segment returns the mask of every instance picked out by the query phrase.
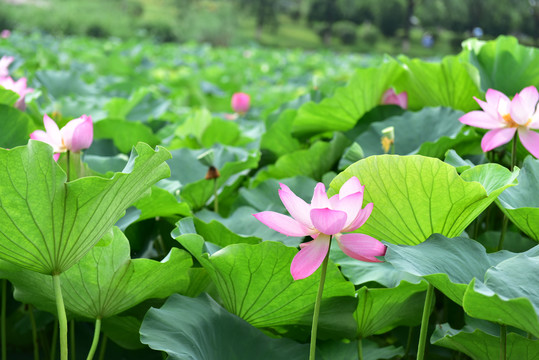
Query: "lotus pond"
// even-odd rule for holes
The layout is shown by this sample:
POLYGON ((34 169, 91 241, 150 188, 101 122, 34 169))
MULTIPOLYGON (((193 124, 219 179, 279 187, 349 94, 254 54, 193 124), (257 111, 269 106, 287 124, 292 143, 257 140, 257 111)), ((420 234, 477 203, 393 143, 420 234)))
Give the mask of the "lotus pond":
POLYGON ((466 40, 459 55, 432 60, 245 48, 218 48, 197 44, 155 44, 144 38, 128 41, 81 38, 56 39, 43 35, 13 33, 0 40, 0 197, 1 359, 315 359, 539 359, 539 145, 539 50, 518 44, 514 37, 500 37, 493 41, 466 40))

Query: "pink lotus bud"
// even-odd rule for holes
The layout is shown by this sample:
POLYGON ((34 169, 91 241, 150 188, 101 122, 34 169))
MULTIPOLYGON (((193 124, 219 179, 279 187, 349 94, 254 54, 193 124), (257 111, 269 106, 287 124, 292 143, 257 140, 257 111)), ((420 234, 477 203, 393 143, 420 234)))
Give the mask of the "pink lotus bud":
POLYGON ((5 29, 0 32, 0 38, 7 38, 11 35, 11 31, 7 29, 5 29))
MULTIPOLYGON (((90 116, 84 115, 70 121, 61 129, 59 129, 55 121, 45 114, 44 117, 44 124, 46 131, 40 130, 36 130, 30 134, 30 139, 41 141, 47 143, 52 146, 55 153, 59 153, 68 151, 77 152, 83 149, 89 148, 93 140, 93 123, 90 116)), ((58 159, 56 155, 54 159, 58 159)))
POLYGON ((14 57, 10 56, 3 56, 0 60, 0 79, 3 78, 8 77, 9 75, 9 70, 8 68, 10 64, 14 61, 14 57))
POLYGON ((397 105, 404 109, 407 109, 408 103, 408 99, 406 91, 399 94, 398 94, 393 90, 395 89, 390 88, 383 94, 382 98, 381 103, 386 105, 391 104, 397 105))
POLYGON ((232 97, 231 104, 232 107, 234 111, 240 114, 244 114, 249 110, 250 104, 250 97, 248 94, 244 93, 234 93, 232 97))

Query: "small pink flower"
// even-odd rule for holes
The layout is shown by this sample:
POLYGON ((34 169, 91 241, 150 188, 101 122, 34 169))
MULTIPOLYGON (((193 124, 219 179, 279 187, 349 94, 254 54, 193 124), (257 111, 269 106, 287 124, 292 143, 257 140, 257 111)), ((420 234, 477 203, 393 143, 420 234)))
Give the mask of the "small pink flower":
POLYGON ((244 93, 234 93, 231 100, 231 105, 233 109, 236 113, 243 114, 244 114, 249 110, 250 104, 250 97, 248 94, 244 93))
POLYGON ((341 188, 339 193, 328 199, 324 186, 321 182, 316 185, 311 203, 310 205, 297 196, 285 184, 280 184, 279 195, 284 205, 292 217, 287 216, 271 211, 266 211, 254 214, 257 219, 272 229, 288 236, 311 236, 314 240, 300 245, 301 249, 294 258, 291 265, 291 274, 295 280, 306 278, 316 271, 323 261, 329 249, 331 237, 335 238, 343 252, 354 259, 370 262, 381 262, 375 256, 384 256, 386 248, 381 242, 367 235, 354 233, 350 234, 341 233, 355 231, 364 224, 372 212, 373 204, 369 203, 362 210, 363 194, 364 188, 356 177, 351 177, 341 188))
POLYGON ((0 86, 2 86, 6 89, 13 91, 19 95, 19 99, 15 102, 15 107, 22 111, 26 108, 25 101, 25 97, 28 93, 33 92, 34 89, 30 88, 27 88, 27 82, 26 78, 21 78, 15 82, 9 75, 8 77, 0 78, 0 86))
POLYGON ((15 58, 11 56, 3 56, 0 60, 0 79, 4 78, 9 76, 9 65, 13 62, 15 58))
POLYGON ((68 151, 77 152, 83 149, 89 148, 93 140, 93 123, 90 116, 84 115, 70 121, 61 129, 59 129, 55 121, 45 114, 43 119, 46 131, 38 130, 35 131, 30 134, 30 138, 44 142, 52 146, 55 154, 55 160, 59 159, 59 153, 68 151))
POLYGON ((5 29, 0 32, 0 38, 7 38, 11 35, 11 31, 7 29, 5 29))
POLYGON ((525 88, 511 100, 504 94, 494 89, 488 89, 486 96, 486 102, 474 97, 484 111, 473 111, 466 114, 459 119, 464 124, 489 130, 482 139, 481 146, 484 152, 488 151, 509 142, 513 137, 517 131, 522 144, 534 157, 539 158, 539 134, 531 129, 539 129, 539 111, 536 106, 539 99, 539 92, 533 85, 525 88))
POLYGON ((407 94, 405 91, 399 94, 396 94, 395 90, 391 88, 387 90, 386 91, 382 97, 381 103, 387 105, 392 104, 397 105, 404 109, 407 109, 408 103, 408 99, 407 94))

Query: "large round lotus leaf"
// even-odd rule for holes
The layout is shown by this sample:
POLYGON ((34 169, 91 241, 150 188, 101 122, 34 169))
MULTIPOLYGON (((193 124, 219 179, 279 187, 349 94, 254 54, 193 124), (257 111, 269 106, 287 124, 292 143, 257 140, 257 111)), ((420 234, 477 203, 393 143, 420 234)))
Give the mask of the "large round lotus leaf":
POLYGON ((516 184, 515 178, 518 174, 518 170, 512 172, 497 164, 480 165, 465 171, 459 176, 454 167, 437 159, 415 155, 411 156, 382 155, 368 157, 350 166, 335 178, 330 184, 331 190, 330 194, 337 193, 341 186, 352 176, 356 176, 365 187, 364 204, 371 202, 375 205, 369 220, 357 231, 396 244, 419 244, 436 232, 448 237, 458 237, 472 221, 506 188, 516 184))
POLYGON ((220 306, 206 294, 194 299, 176 294, 171 296, 160 309, 151 308, 146 314, 140 330, 141 342, 146 344, 155 350, 166 352, 171 360, 220 360, 225 359, 248 360, 256 359, 267 360, 281 359, 294 360, 306 360, 308 356, 308 344, 299 344, 289 339, 279 338, 271 338, 242 319, 228 312, 220 306))
POLYGON ((534 240, 539 241, 539 161, 530 156, 525 159, 524 164, 517 178, 518 182, 517 186, 505 190, 498 198, 497 203, 501 209, 516 226, 534 240))
POLYGON ((539 288, 536 283, 539 272, 539 255, 530 256, 529 252, 525 254, 520 254, 504 261, 486 271, 484 282, 474 280, 468 287, 463 298, 463 308, 470 316, 517 327, 539 338, 539 288))
POLYGON ((28 145, 8 150, 0 149, 0 184, 0 258, 11 262, 27 269, 45 274, 59 274, 72 266, 87 253, 124 213, 125 209, 139 198, 157 181, 169 176, 169 169, 164 161, 170 158, 170 154, 165 148, 158 148, 156 152, 143 142, 137 145, 130 160, 121 174, 117 173, 110 179, 90 176, 66 183, 66 175, 53 159, 51 146, 42 142, 30 140, 28 145))
MULTIPOLYGON (((461 330, 452 329, 447 323, 437 326, 430 340, 432 344, 441 346, 461 352, 469 356, 475 360, 500 360, 500 337, 484 332, 480 329, 475 329, 466 327, 461 330)), ((516 333, 509 333, 507 336, 507 360, 514 360, 535 359, 539 357, 539 341, 528 339, 516 333)))

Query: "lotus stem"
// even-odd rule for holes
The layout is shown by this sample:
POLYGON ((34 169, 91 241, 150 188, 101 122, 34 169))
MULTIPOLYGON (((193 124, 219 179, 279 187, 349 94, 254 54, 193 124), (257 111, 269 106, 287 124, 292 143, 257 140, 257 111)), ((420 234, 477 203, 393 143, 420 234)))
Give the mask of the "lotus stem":
POLYGON ((70 344, 71 360, 76 360, 76 351, 75 332, 75 321, 76 320, 72 319, 70 321, 70 344))
POLYGON ((66 313, 63 298, 61 289, 60 276, 59 274, 52 275, 56 301, 58 317, 59 326, 60 348, 61 360, 68 360, 68 326, 66 313))
POLYGON ((2 356, 2 360, 7 360, 7 354, 6 331, 6 314, 7 292, 7 280, 2 278, 2 290, 1 311, 0 319, 1 323, 0 325, 1 329, 1 341, 2 343, 1 348, 2 356))
POLYGON ((101 318, 97 317, 99 318, 96 318, 94 334, 92 344, 89 352, 87 358, 87 360, 92 360, 97 348, 99 341, 101 325, 101 318))
POLYGON ((218 182, 218 178, 214 178, 214 212, 218 213, 219 212, 218 199, 218 182))
POLYGON ((70 153, 69 149, 66 153, 66 157, 67 163, 66 167, 67 175, 67 182, 71 181, 70 180, 70 153))
POLYGON ((413 327, 410 327, 409 329, 407 341, 405 351, 405 353, 403 357, 405 359, 409 358, 409 351, 410 351, 413 334, 413 327))
POLYGON ((362 339, 361 337, 357 339, 358 345, 358 358, 359 360, 363 360, 363 356, 362 343, 362 339))
POLYGON ((420 336, 418 347, 417 360, 423 360, 424 358, 428 328, 429 321, 431 309, 431 305, 434 297, 434 289, 433 285, 429 283, 428 285, 421 323, 420 336))
POLYGON ((321 276, 317 295, 315 303, 314 311, 313 316, 311 336, 309 360, 314 360, 316 353, 316 345, 318 322, 321 302, 326 275, 329 258, 329 248, 328 252, 325 257, 322 264, 321 271, 321 276))
POLYGON ((51 360, 56 359, 56 351, 58 336, 58 328, 59 328, 57 319, 55 320, 53 328, 53 332, 51 344, 50 354, 50 358, 51 360))
POLYGON ((31 323, 32 331, 33 346, 34 354, 34 360, 39 360, 39 350, 37 332, 37 328, 34 315, 33 312, 33 307, 32 305, 28 305, 28 310, 29 318, 31 323))
POLYGON ((105 358, 106 348, 108 336, 107 338, 106 334, 103 334, 103 338, 101 342, 101 346, 100 350, 99 359, 97 360, 104 360, 105 358))
POLYGON ((506 351, 507 341, 506 343, 507 330, 506 325, 503 325, 503 323, 500 327, 500 360, 506 360, 506 351))

